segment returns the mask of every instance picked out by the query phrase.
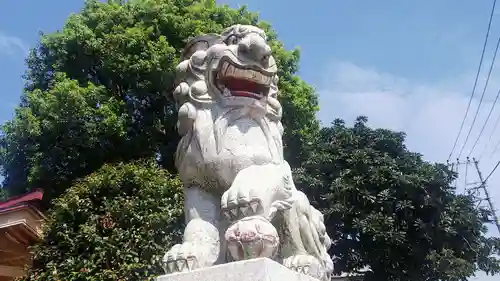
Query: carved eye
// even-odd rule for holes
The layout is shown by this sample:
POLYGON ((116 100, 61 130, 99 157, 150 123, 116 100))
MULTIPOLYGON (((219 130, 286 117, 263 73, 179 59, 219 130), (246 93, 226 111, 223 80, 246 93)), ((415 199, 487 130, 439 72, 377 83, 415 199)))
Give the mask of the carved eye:
POLYGON ((229 45, 234 45, 238 43, 240 39, 235 35, 233 35, 229 36, 226 40, 226 44, 229 45))

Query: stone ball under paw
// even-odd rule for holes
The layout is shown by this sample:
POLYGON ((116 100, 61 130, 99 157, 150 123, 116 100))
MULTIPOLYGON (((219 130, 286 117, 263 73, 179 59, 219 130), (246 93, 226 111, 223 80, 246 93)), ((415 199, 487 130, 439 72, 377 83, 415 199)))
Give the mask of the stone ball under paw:
POLYGON ((272 258, 276 253, 279 243, 279 238, 276 228, 266 219, 260 216, 250 216, 242 219, 232 224, 227 230, 225 234, 225 238, 228 244, 228 249, 232 257, 236 261, 263 257, 272 258))

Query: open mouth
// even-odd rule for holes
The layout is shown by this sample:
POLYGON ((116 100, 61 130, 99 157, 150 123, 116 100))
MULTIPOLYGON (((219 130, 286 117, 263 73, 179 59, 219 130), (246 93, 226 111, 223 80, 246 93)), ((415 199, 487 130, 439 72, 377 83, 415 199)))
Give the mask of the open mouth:
POLYGON ((266 74, 257 70, 242 68, 233 64, 228 61, 224 61, 222 64, 215 77, 215 84, 225 97, 236 96, 257 99, 261 99, 268 94, 272 78, 272 75, 266 74))

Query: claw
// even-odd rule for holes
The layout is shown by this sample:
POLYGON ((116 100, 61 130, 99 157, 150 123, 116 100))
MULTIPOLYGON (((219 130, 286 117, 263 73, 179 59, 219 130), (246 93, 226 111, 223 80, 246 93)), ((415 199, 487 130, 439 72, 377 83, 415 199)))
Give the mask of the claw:
POLYGON ((230 221, 231 221, 232 217, 229 211, 225 210, 223 210, 223 213, 227 220, 230 221))
POLYGON ((175 268, 175 266, 173 262, 168 262, 167 265, 168 269, 167 273, 171 273, 174 272, 175 268))
POLYGON ((178 260, 174 263, 177 265, 177 271, 182 272, 184 268, 185 264, 185 260, 178 260))
POLYGON ((326 281, 327 280, 325 276, 326 271, 325 270, 319 261, 319 260, 312 256, 306 255, 297 255, 285 259, 283 262, 283 265, 291 270, 307 275, 311 276, 322 281, 326 281))
POLYGON ((303 268, 303 272, 304 274, 308 274, 309 272, 310 266, 304 266, 303 268))
POLYGON ((196 259, 192 258, 188 258, 187 263, 188 270, 193 270, 196 266, 197 268, 196 259))
POLYGON ((238 215, 238 209, 236 208, 232 208, 228 210, 230 211, 230 212, 232 216, 233 217, 237 217, 238 215))
POLYGON ((252 210, 252 211, 254 214, 257 213, 259 206, 260 205, 258 201, 252 201, 251 203, 250 201, 250 206, 252 210))
POLYGON ((163 268, 167 274, 178 272, 183 272, 190 271, 194 269, 198 268, 198 260, 195 255, 193 246, 189 244, 177 244, 172 247, 171 250, 166 253, 163 259, 163 268))
POLYGON ((240 201, 237 205, 236 203, 230 204, 223 204, 221 208, 223 214, 226 219, 230 222, 247 217, 251 216, 256 215, 262 210, 262 205, 260 200, 253 200, 249 202, 240 201))
POLYGON ((249 206, 247 205, 243 205, 245 206, 240 206, 239 211, 240 209, 240 213, 242 217, 249 215, 250 215, 249 210, 249 206))

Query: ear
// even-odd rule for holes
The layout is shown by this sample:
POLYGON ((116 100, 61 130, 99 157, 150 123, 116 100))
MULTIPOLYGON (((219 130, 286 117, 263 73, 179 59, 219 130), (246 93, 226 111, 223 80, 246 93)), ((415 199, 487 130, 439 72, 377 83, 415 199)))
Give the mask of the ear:
POLYGON ((217 44, 222 43, 222 38, 220 35, 216 34, 207 34, 205 35, 201 35, 196 37, 192 39, 187 43, 181 56, 181 61, 189 58, 193 54, 197 51, 202 50, 206 50, 212 46, 213 45, 217 44))

